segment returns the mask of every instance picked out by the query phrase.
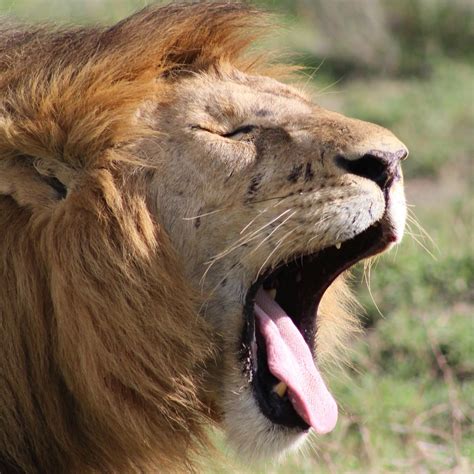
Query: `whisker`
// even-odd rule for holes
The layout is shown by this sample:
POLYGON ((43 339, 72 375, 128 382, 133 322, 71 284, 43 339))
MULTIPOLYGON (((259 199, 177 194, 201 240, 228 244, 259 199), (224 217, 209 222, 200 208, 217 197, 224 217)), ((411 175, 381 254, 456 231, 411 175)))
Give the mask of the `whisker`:
POLYGON ((434 260, 437 261, 438 259, 438 257, 433 254, 418 238, 413 235, 411 235, 412 239, 434 260))
POLYGON ((256 204, 264 202, 267 202, 272 200, 279 199, 283 200, 291 196, 292 195, 286 195, 284 196, 279 196, 268 198, 262 200, 254 201, 250 201, 250 204, 256 204))
POLYGON ((221 212, 224 210, 229 208, 228 206, 223 208, 222 208, 207 212, 196 216, 188 217, 183 217, 182 220, 189 221, 189 220, 193 220, 211 215, 215 214, 216 213, 221 212))
POLYGON ((317 67, 316 66, 310 74, 308 74, 303 71, 302 74, 306 76, 306 82, 302 87, 302 89, 305 93, 307 89, 309 84, 314 78, 314 77, 320 69, 324 64, 327 58, 323 58, 317 67))
POLYGON ((240 232, 240 234, 244 233, 247 228, 251 226, 255 220, 263 214, 270 209, 275 207, 280 204, 283 200, 283 199, 278 202, 266 208, 262 211, 260 211, 258 215, 253 218, 240 232))
MULTIPOLYGON (((259 237, 263 230, 281 217, 288 212, 289 212, 293 209, 289 208, 272 220, 251 233, 243 236, 226 249, 213 257, 210 261, 200 280, 201 287, 203 287, 205 279, 209 271, 214 264, 219 260, 223 258, 232 252, 236 250, 245 244, 259 237)), ((276 229, 278 229, 278 225, 276 229)))
POLYGON ((320 96, 324 95, 324 92, 335 86, 344 79, 344 76, 341 76, 340 78, 334 81, 327 86, 320 90, 316 92, 316 97, 320 97, 320 96))
POLYGON ((385 318, 384 314, 383 314, 375 300, 375 299, 372 292, 370 279, 371 281, 371 274, 372 264, 371 264, 367 266, 367 271, 364 271, 364 279, 367 286, 370 297, 379 315, 383 318, 385 318))
MULTIPOLYGON (((423 240, 427 241, 426 240, 424 234, 420 236, 420 235, 412 231, 410 224, 410 223, 407 222, 407 228, 409 230, 405 233, 408 235, 412 238, 414 242, 418 244, 433 260, 437 261, 438 259, 429 249, 428 247, 424 245, 423 240)), ((439 253, 439 248, 433 243, 435 247, 435 248, 439 253)), ((411 222, 415 224, 417 223, 415 222, 411 222)), ((430 240, 432 242, 431 237, 430 240)))
POLYGON ((299 225, 285 234, 280 240, 273 250, 272 250, 263 263, 259 269, 257 273, 257 280, 262 270, 266 265, 270 259, 281 246, 287 238, 290 235, 297 230, 303 226, 299 225))
MULTIPOLYGON (((259 245, 241 259, 243 260, 246 259, 256 251, 273 233, 293 216, 298 211, 294 211, 294 213, 286 218, 283 222, 279 224, 279 226, 274 229, 271 234, 270 234, 258 244, 259 245)), ((225 280, 228 276, 232 270, 229 270, 219 281, 214 287, 211 291, 206 299, 206 302, 212 296, 219 286, 221 282, 225 280)), ((270 255, 274 253, 288 235, 300 228, 303 225, 299 225, 286 234, 280 239, 279 244, 275 248, 270 255)), ((259 270, 256 278, 258 279, 260 272, 265 265, 269 257, 267 259, 259 270)))
MULTIPOLYGON (((323 223, 329 219, 330 219, 331 216, 325 216, 320 220, 316 222, 313 226, 315 226, 323 223)), ((307 241, 307 246, 315 239, 319 237, 320 237, 320 235, 316 235, 307 241)))
POLYGON ((233 265, 216 284, 212 289, 207 295, 202 306, 201 307, 205 304, 207 305, 209 302, 209 301, 214 294, 217 289, 220 285, 230 274, 233 268, 233 265))
POLYGON ((279 219, 284 215, 292 210, 292 208, 289 208, 273 219, 264 225, 249 234, 243 236, 236 241, 229 247, 212 258, 213 259, 219 259, 227 255, 244 244, 248 242, 254 238, 266 228, 279 219))
POLYGON ((439 249, 436 243, 432 238, 430 235, 424 228, 421 224, 416 217, 415 213, 410 209, 408 209, 407 220, 415 225, 423 236, 428 240, 435 249, 439 250, 439 249))
POLYGON ((263 243, 269 239, 275 232, 297 213, 297 211, 295 211, 290 215, 288 216, 269 234, 250 252, 246 255, 245 254, 244 259, 249 257, 251 255, 263 245, 263 243))

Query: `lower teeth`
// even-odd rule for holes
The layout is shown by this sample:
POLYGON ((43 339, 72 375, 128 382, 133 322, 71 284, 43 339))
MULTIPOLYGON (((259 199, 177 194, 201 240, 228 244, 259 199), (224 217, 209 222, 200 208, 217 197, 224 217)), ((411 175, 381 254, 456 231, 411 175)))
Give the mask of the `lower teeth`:
POLYGON ((278 384, 273 387, 273 392, 275 392, 279 397, 283 397, 284 396, 286 392, 288 387, 287 386, 284 382, 279 382, 278 384))

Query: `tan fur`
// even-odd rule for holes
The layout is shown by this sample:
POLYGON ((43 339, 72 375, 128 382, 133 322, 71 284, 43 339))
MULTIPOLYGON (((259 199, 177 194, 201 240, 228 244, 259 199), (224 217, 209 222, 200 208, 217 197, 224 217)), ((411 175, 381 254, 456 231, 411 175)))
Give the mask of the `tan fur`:
MULTIPOLYGON (((192 469, 194 452, 207 442, 203 427, 212 419, 222 422, 233 444, 255 458, 260 445, 245 433, 262 434, 261 445, 267 454, 285 449, 302 436, 276 431, 272 439, 236 363, 245 293, 263 264, 271 266, 299 251, 314 251, 351 237, 344 220, 338 221, 346 207, 357 210, 362 217, 348 216, 358 233, 383 215, 383 196, 375 184, 352 178, 313 159, 315 151, 350 155, 373 146, 398 146, 399 142, 386 130, 316 108, 300 92, 259 75, 268 66, 245 53, 263 21, 261 15, 248 7, 231 3, 203 3, 147 9, 110 28, 56 29, 5 25, 0 32, 0 472, 175 472, 192 469), (219 136, 258 116, 263 124, 291 125, 291 132, 273 132, 258 143, 225 141, 219 136), (312 157, 315 176, 313 183, 288 182, 287 176, 296 163, 288 144, 294 129, 298 132, 291 145, 301 156, 312 157), (232 248, 233 243, 273 219, 281 225, 274 234, 261 234, 248 245, 232 248), (248 186, 257 175, 262 178, 257 200, 248 186), (265 203, 282 194, 288 196, 270 208, 265 203), (54 186, 60 181, 67 191, 66 197, 54 186), (278 216, 293 213, 286 223, 278 216), (288 231, 294 232, 291 240, 283 241, 288 231), (325 214, 335 218, 323 224, 325 214), (259 152, 264 164, 255 163, 259 152)), ((327 358, 355 326, 347 307, 348 296, 341 278, 328 291, 321 306, 317 342, 320 358, 327 358)))

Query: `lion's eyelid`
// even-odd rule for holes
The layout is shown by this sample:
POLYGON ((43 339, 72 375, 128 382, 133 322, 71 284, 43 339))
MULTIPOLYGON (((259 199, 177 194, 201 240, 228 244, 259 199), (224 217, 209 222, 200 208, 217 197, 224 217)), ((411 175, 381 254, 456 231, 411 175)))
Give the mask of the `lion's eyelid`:
POLYGON ((226 133, 208 128, 204 126, 198 125, 190 125, 189 128, 194 131, 201 131, 209 133, 220 136, 226 138, 231 138, 229 139, 235 138, 239 135, 244 135, 252 132, 257 126, 255 125, 246 125, 240 126, 232 131, 226 133))
POLYGON ((252 132, 256 127, 255 125, 244 125, 239 127, 231 132, 222 135, 222 136, 227 138, 231 138, 239 134, 244 134, 252 132))

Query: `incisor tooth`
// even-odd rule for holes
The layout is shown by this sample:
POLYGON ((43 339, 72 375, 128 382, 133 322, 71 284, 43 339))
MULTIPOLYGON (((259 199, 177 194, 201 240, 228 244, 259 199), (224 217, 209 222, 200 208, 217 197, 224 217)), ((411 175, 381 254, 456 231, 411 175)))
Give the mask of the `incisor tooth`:
POLYGON ((283 397, 284 396, 286 392, 288 387, 287 386, 285 383, 280 381, 278 384, 273 387, 273 391, 279 395, 281 397, 283 397))
POLYGON ((336 249, 340 249, 341 247, 341 242, 339 242, 335 244, 336 249))
POLYGON ((268 290, 268 292, 272 298, 273 299, 275 299, 277 291, 276 289, 272 289, 268 290))

